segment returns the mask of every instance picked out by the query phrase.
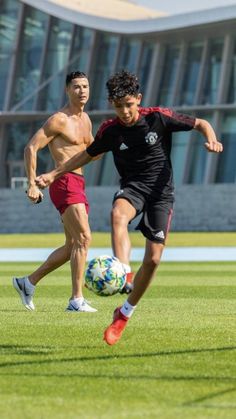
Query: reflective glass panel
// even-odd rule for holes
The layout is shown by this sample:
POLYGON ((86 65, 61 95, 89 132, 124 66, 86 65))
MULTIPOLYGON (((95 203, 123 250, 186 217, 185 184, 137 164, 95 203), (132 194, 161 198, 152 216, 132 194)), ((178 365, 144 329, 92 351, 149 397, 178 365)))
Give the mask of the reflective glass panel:
POLYGON ((43 82, 48 81, 40 94, 40 98, 38 108, 42 110, 50 110, 55 111, 60 106, 65 87, 64 69, 66 68, 68 61, 73 24, 54 18, 51 26, 49 44, 46 56, 46 60, 43 73, 43 82))
POLYGON ((119 55, 117 67, 117 71, 119 71, 123 69, 127 70, 131 72, 135 72, 136 71, 137 59, 139 51, 140 45, 140 41, 132 39, 123 39, 121 45, 121 47, 119 55))
POLYGON ((94 71, 90 78, 90 82, 92 86, 91 97, 90 96, 89 107, 91 109, 107 109, 107 102, 106 81, 110 76, 113 70, 114 62, 115 57, 118 44, 118 37, 105 34, 101 34, 99 40, 96 54, 94 64, 94 71))
POLYGON ((140 83, 140 89, 142 93, 142 105, 145 106, 149 106, 146 102, 146 89, 149 78, 150 70, 152 62, 153 52, 154 48, 154 44, 148 42, 144 42, 143 46, 138 74, 139 79, 140 83))
POLYGON ((177 132, 173 133, 172 138, 172 147, 171 156, 172 164, 173 168, 174 180, 175 185, 180 185, 183 183, 183 179, 186 160, 187 150, 188 150, 189 138, 191 134, 191 132, 186 132, 182 131, 184 132, 177 132))
POLYGON ((72 51, 70 60, 71 64, 69 64, 68 69, 68 73, 75 71, 81 71, 86 73, 88 69, 88 62, 92 45, 93 37, 93 31, 89 29, 84 28, 77 26, 75 31, 75 35, 73 40, 72 51))
POLYGON ((231 59, 231 68, 229 85, 227 97, 227 103, 235 103, 236 101, 236 39, 234 42, 234 46, 233 53, 231 59))
POLYGON ((32 8, 26 7, 26 11, 23 24, 23 29, 21 37, 19 60, 16 67, 16 77, 13 98, 13 105, 17 106, 16 110, 32 110, 35 98, 34 92, 38 86, 40 75, 40 66, 43 48, 46 32, 46 27, 48 18, 47 15, 42 12, 32 8))
POLYGON ((213 104, 217 102, 218 89, 220 77, 221 67, 222 62, 223 42, 222 38, 211 42, 209 53, 207 61, 202 97, 201 103, 206 104, 213 104))
POLYGON ((234 183, 236 180, 236 166, 235 162, 236 150, 236 112, 231 112, 224 115, 223 123, 222 125, 221 140, 223 144, 224 150, 218 157, 218 160, 216 176, 216 183, 234 183))
POLYGON ((10 61, 14 52, 16 37, 17 20, 19 5, 20 5, 19 1, 13 0, 2 0, 0 4, 1 9, 0 18, 0 75, 0 109, 3 109, 5 92, 9 71, 10 61))
MULTIPOLYGON (((72 50, 70 55, 69 64, 67 68, 66 73, 68 74, 75 71, 81 71, 87 74, 88 70, 90 54, 92 46, 93 40, 93 31, 89 29, 83 28, 77 26, 75 30, 75 34, 73 40, 72 50)), ((67 96, 65 91, 64 93, 62 103, 63 104, 67 102, 67 96)))
MULTIPOLYGON (((205 139, 198 131, 194 130, 193 135, 191 140, 190 151, 189 173, 188 174, 187 183, 196 184, 200 184, 204 182, 206 167, 208 153, 204 146, 205 139)), ((199 118, 205 119, 212 124, 212 115, 208 115, 204 114, 205 115, 198 115, 199 118)))
POLYGON ((194 102, 199 75, 202 54, 203 48, 203 42, 195 42, 190 44, 188 48, 185 60, 183 72, 183 81, 179 100, 177 100, 177 104, 186 105, 192 105, 194 102))
POLYGON ((180 55, 180 45, 167 45, 163 62, 163 69, 159 68, 162 74, 160 88, 157 100, 157 104, 164 106, 171 106, 173 103, 173 95, 177 72, 176 74, 176 70, 178 66, 180 55))
MULTIPOLYGON (((23 175, 22 171, 18 173, 17 170, 19 170, 16 164, 22 162, 22 168, 24 165, 24 149, 33 134, 42 126, 45 121, 39 121, 35 123, 28 123, 22 122, 7 124, 5 134, 7 141, 6 160, 8 176, 9 178, 9 170, 10 166, 14 167, 14 163, 16 168, 13 172, 11 169, 11 174, 15 176, 21 176, 23 175)), ((46 147, 38 152, 37 159, 37 173, 44 173, 52 169, 53 164, 48 147, 46 147)), ((8 177, 8 184, 10 184, 10 180, 8 177)))

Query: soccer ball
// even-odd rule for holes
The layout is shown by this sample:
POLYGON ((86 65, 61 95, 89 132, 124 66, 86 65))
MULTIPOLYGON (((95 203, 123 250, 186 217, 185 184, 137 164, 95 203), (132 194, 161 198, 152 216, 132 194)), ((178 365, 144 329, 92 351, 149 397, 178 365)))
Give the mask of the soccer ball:
POLYGON ((124 268, 119 259, 113 256, 102 255, 93 259, 89 262, 88 267, 85 274, 85 286, 96 294, 100 296, 109 296, 113 295, 117 293, 124 287, 126 280, 126 276, 124 268))

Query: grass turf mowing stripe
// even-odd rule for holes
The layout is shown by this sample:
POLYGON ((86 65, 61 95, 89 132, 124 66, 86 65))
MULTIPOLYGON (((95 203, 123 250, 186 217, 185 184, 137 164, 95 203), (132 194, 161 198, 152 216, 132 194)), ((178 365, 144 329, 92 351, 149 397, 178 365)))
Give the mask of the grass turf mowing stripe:
MULTIPOLYGON (((162 263, 153 283, 140 303, 119 344, 109 348, 102 340, 103 330, 110 321, 113 309, 124 301, 125 296, 98 297, 85 290, 85 295, 98 309, 98 313, 65 313, 65 309, 71 288, 69 264, 49 275, 37 288, 35 298, 37 312, 26 312, 11 284, 11 277, 19 272, 23 274, 35 269, 39 264, 0 264, 1 301, 0 387, 0 417, 7 419, 49 418, 56 419, 99 419, 146 418, 175 419, 214 418, 230 419, 235 417, 236 375, 236 305, 235 300, 236 274, 236 263, 162 263)), ((137 270, 138 263, 132 267, 137 270)))

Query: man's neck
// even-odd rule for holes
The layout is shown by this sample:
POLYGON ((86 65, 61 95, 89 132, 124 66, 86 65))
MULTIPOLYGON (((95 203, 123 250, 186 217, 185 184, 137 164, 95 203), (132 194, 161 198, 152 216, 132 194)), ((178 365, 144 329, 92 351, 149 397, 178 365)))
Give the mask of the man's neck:
POLYGON ((71 115, 74 115, 80 117, 82 116, 84 108, 84 106, 77 105, 70 103, 68 105, 68 110, 71 115))

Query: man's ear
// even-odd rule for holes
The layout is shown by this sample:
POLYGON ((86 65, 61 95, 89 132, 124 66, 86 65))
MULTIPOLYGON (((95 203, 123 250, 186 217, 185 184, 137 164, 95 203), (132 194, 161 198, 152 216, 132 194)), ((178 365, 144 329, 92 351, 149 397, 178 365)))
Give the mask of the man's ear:
POLYGON ((140 104, 142 99, 142 95, 140 92, 137 97, 138 101, 138 104, 140 104))

